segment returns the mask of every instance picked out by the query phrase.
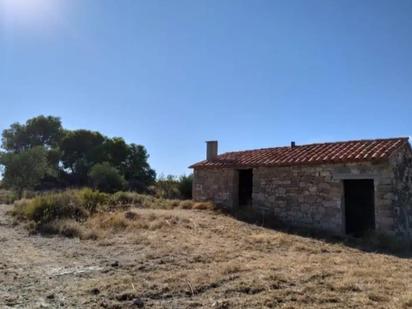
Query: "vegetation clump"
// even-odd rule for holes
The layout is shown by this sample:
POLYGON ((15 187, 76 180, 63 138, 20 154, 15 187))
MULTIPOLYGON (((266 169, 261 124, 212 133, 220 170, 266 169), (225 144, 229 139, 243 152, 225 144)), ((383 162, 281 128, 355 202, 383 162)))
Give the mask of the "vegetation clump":
POLYGON ((3 173, 2 188, 13 190, 19 198, 24 197, 27 191, 41 192, 74 188, 88 187, 107 193, 113 193, 119 191, 132 191, 140 193, 149 193, 163 199, 191 199, 193 175, 185 175, 178 177, 171 176, 156 178, 156 174, 147 161, 149 157, 146 149, 143 145, 129 144, 121 137, 108 138, 99 132, 81 129, 77 130, 68 130, 63 128, 60 118, 42 115, 27 120, 25 124, 17 123, 13 124, 2 132, 2 141, 0 155, 0 165, 3 173))
POLYGON ((189 175, 183 175, 179 177, 175 177, 171 175, 165 177, 161 177, 156 181, 154 190, 156 196, 160 198, 177 199, 192 199, 192 191, 193 175, 191 174, 189 175))
POLYGON ((90 213, 84 205, 85 205, 80 198, 79 192, 71 191, 72 190, 63 192, 47 194, 38 196, 32 199, 24 199, 16 202, 14 212, 19 217, 33 221, 40 226, 51 221, 61 219, 73 219, 79 221, 88 217, 90 213))
POLYGON ((15 202, 18 198, 17 194, 15 192, 7 190, 1 189, 0 190, 0 204, 11 204, 15 202))
POLYGON ((74 187, 94 186, 102 191, 112 192, 123 189, 141 192, 148 192, 149 187, 155 184, 156 174, 147 161, 149 156, 144 146, 135 144, 127 144, 123 138, 117 137, 110 138, 98 132, 87 130, 68 130, 63 128, 60 118, 42 115, 28 120, 23 124, 15 123, 2 132, 2 147, 4 151, 0 153, 0 165, 4 166, 3 177, 3 183, 6 187, 17 191, 21 197, 24 190, 35 190, 39 191, 52 190, 74 187))
POLYGON ((98 163, 92 167, 89 173, 89 177, 93 187, 101 191, 111 193, 121 190, 126 187, 126 181, 119 171, 119 170, 112 166, 107 162, 102 163, 98 163))
POLYGON ((94 218, 107 218, 106 221, 98 225, 98 227, 117 226, 116 231, 131 225, 129 221, 136 221, 137 217, 129 210, 135 208, 162 209, 172 209, 177 208, 186 209, 209 210, 214 209, 214 204, 207 202, 196 202, 189 200, 171 200, 158 198, 151 196, 134 192, 117 192, 113 194, 105 193, 87 188, 79 190, 69 190, 42 194, 30 199, 23 199, 15 202, 13 214, 18 219, 25 221, 31 222, 30 227, 37 232, 49 234, 61 234, 65 236, 77 236, 82 235, 87 231, 88 223, 93 222, 94 218), (74 229, 79 229, 80 226, 83 232, 73 232, 74 229))

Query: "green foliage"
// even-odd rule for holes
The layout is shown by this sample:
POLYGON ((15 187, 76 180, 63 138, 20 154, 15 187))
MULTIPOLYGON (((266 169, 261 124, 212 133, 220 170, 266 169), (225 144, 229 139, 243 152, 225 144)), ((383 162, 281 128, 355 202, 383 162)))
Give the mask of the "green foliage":
POLYGON ((91 183, 93 187, 101 191, 111 193, 122 190, 125 186, 126 183, 124 178, 117 169, 112 167, 109 163, 106 162, 102 163, 95 164, 90 171, 89 176, 91 183))
POLYGON ((113 166, 120 170, 125 167, 130 151, 129 146, 122 138, 118 137, 112 138, 107 138, 104 142, 99 152, 100 155, 99 158, 96 158, 96 162, 109 162, 113 166))
POLYGON ((146 192, 148 187, 155 183, 156 175, 155 171, 151 169, 148 160, 149 156, 144 146, 134 144, 130 144, 128 148, 128 154, 122 166, 122 171, 128 183, 129 190, 133 190, 139 192, 146 192))
MULTIPOLYGON (((47 167, 41 178, 24 187, 35 187, 40 190, 47 190, 68 187, 81 187, 93 183, 99 182, 97 187, 104 191, 113 192, 126 187, 130 190, 141 192, 147 192, 149 186, 154 183, 156 176, 154 170, 150 168, 148 161, 149 156, 144 146, 133 144, 128 144, 120 137, 109 138, 98 132, 86 130, 79 130, 71 131, 63 129, 59 118, 50 116, 39 116, 28 120, 25 124, 15 123, 2 132, 2 146, 6 153, 0 163, 4 165, 13 163, 19 157, 12 157, 13 154, 25 153, 39 147, 43 148, 46 154, 47 167), (97 171, 91 171, 94 166, 99 166, 97 171), (112 189, 106 186, 111 183, 115 185, 112 189), (104 169, 98 164, 106 164, 104 169), (104 173, 106 177, 97 177, 104 173), (110 165, 113 169, 109 169, 106 165, 110 165), (89 175, 93 175, 94 179, 90 179, 89 175), (122 186, 118 186, 122 179, 122 186)), ((14 188, 22 187, 22 185, 17 186, 13 183, 22 182, 21 179, 10 179, 17 177, 17 173, 9 173, 8 183, 14 188)), ((44 167, 42 159, 40 167, 44 167)))
POLYGON ((156 197, 160 198, 175 199, 180 198, 179 183, 175 176, 169 175, 167 177, 163 177, 161 176, 157 181, 155 185, 155 193, 156 197))
POLYGON ((58 147, 57 146, 63 134, 63 131, 60 119, 59 117, 45 116, 42 115, 28 120, 25 124, 13 123, 9 129, 5 129, 2 134, 2 147, 8 151, 13 152, 21 152, 41 145, 47 149, 58 147))
POLYGON ((43 233, 60 234, 70 237, 94 238, 92 231, 87 232, 82 230, 77 223, 82 223, 92 216, 97 216, 104 212, 108 212, 131 207, 139 207, 157 209, 172 209, 176 208, 206 210, 214 209, 214 205, 206 202, 199 203, 188 200, 183 201, 157 198, 152 196, 141 194, 134 192, 117 192, 114 194, 108 194, 86 188, 81 190, 68 190, 61 192, 50 193, 39 195, 31 199, 22 199, 15 202, 13 213, 17 219, 30 221, 33 230, 43 233))
POLYGON ((109 204, 110 199, 110 195, 97 191, 87 188, 80 190, 68 190, 61 192, 50 193, 39 195, 31 199, 24 199, 15 202, 15 214, 19 217, 34 221, 40 225, 61 219, 71 219, 79 221, 98 211, 99 206, 104 207, 109 204))
POLYGON ((18 153, 3 153, 1 156, 1 164, 4 165, 3 184, 8 188, 16 189, 20 197, 24 189, 33 189, 49 171, 49 167, 47 159, 47 152, 42 146, 38 146, 18 153))
POLYGON ((181 197, 185 199, 192 199, 192 192, 193 178, 193 174, 189 174, 191 175, 182 175, 179 179, 178 187, 181 197))
POLYGON ((18 198, 18 197, 15 193, 15 192, 7 190, 0 189, 0 204, 11 204, 15 202, 18 198))
POLYGON ((60 149, 62 152, 61 160, 64 167, 70 171, 74 184, 79 185, 86 185, 88 180, 87 176, 92 166, 97 163, 96 157, 98 156, 100 147, 102 146, 105 139, 101 133, 85 130, 68 131, 60 144, 60 149))
POLYGON ((189 176, 183 175, 178 178, 171 175, 166 176, 168 177, 160 177, 157 181, 155 185, 155 195, 160 198, 177 199, 192 199, 192 189, 193 175, 187 175, 189 176))
POLYGON ((102 205, 106 205, 109 201, 110 195, 107 194, 102 192, 91 190, 93 189, 87 188, 85 188, 77 192, 77 194, 80 200, 81 205, 87 210, 91 213, 95 213, 97 211, 98 207, 102 205))
POLYGON ((36 222, 36 224, 41 225, 45 224, 57 219, 72 219, 79 220, 88 216, 87 210, 83 207, 79 196, 73 191, 66 191, 64 192, 41 195, 30 200, 23 200, 17 203, 15 209, 16 214, 23 217, 36 222))
POLYGON ((120 191, 113 194, 110 199, 110 203, 114 205, 132 205, 141 204, 142 200, 142 195, 134 192, 128 192, 120 191))

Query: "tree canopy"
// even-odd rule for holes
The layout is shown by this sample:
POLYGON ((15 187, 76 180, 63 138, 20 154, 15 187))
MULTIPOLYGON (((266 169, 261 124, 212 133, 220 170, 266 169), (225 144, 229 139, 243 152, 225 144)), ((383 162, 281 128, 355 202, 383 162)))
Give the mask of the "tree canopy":
POLYGON ((124 178, 116 168, 112 166, 107 162, 99 163, 93 166, 89 172, 89 176, 91 184, 94 188, 99 190, 103 192, 112 193, 123 190, 125 186, 126 182, 124 178))
POLYGON ((19 153, 3 153, 0 158, 1 158, 0 162, 6 167, 3 176, 3 183, 7 186, 17 191, 20 197, 24 189, 33 189, 40 184, 42 178, 46 176, 48 169, 47 154, 45 150, 42 146, 37 146, 35 147, 19 153))
POLYGON ((12 124, 9 129, 5 129, 2 134, 2 148, 10 152, 19 152, 30 149, 37 146, 42 146, 48 149, 57 147, 64 133, 60 118, 51 116, 45 116, 41 115, 27 120, 25 124, 15 123, 12 124))
POLYGON ((84 130, 65 130, 62 126, 60 118, 51 116, 41 116, 27 120, 24 124, 14 123, 2 132, 2 146, 1 163, 4 168, 4 184, 10 187, 16 187, 16 183, 20 183, 19 187, 25 189, 33 188, 40 189, 47 189, 73 186, 78 187, 96 183, 97 179, 99 183, 122 182, 122 188, 143 192, 155 182, 156 174, 147 161, 149 156, 144 146, 135 144, 128 144, 120 137, 110 138, 96 131, 84 130), (24 185, 20 178, 25 174, 29 175, 32 171, 33 173, 24 185), (40 162, 40 166, 34 166, 40 162))

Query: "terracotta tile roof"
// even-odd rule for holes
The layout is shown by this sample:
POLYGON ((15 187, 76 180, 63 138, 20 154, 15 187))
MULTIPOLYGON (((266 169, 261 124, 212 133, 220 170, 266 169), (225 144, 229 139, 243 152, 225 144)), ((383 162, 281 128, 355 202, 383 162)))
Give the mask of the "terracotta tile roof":
POLYGON ((230 167, 235 168, 273 166, 285 166, 334 163, 344 163, 368 161, 378 161, 387 159, 395 150, 408 143, 408 138, 393 138, 389 139, 362 140, 341 142, 300 145, 293 147, 281 147, 260 149, 225 153, 217 156, 213 161, 201 161, 189 167, 191 168, 211 168, 230 167))

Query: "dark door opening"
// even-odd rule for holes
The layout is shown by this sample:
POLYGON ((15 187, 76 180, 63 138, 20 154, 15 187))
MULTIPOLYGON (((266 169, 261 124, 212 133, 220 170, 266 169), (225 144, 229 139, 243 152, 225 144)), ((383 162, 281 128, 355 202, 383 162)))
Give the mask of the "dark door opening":
POLYGON ((370 179, 362 179, 360 180, 344 180, 345 217, 346 233, 357 237, 362 235, 367 231, 375 229, 374 195, 374 181, 370 179))
POLYGON ((239 170, 239 206, 244 206, 251 205, 252 200, 253 184, 253 172, 252 168, 247 170, 239 170))

